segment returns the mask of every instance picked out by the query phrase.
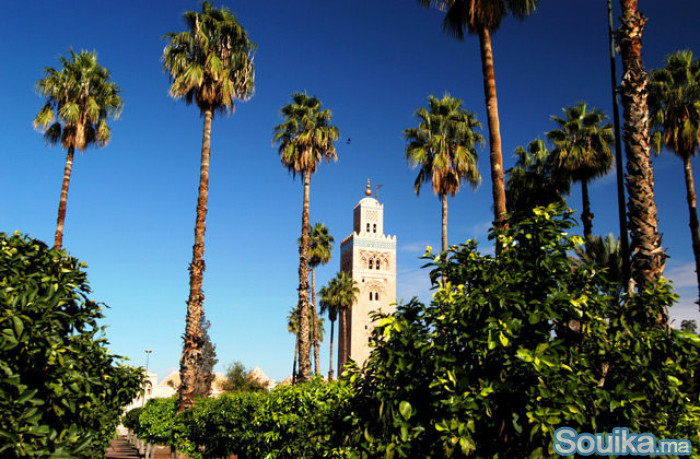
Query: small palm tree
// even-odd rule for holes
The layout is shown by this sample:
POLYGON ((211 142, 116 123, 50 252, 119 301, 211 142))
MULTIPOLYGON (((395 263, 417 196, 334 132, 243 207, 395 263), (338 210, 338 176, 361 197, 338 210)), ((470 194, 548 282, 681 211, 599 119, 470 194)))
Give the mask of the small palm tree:
POLYGON ((621 246, 621 241, 614 234, 610 233, 605 238, 598 236, 590 236, 586 238, 585 246, 575 246, 575 253, 579 259, 572 259, 574 266, 579 266, 583 263, 590 264, 595 264, 608 270, 608 279, 614 283, 614 291, 608 292, 612 294, 621 302, 625 279, 623 268, 623 262, 621 246))
POLYGON ((190 283, 183 351, 180 364, 181 384, 178 393, 178 413, 194 405, 194 383, 196 379, 196 364, 202 343, 199 324, 203 310, 204 296, 202 292, 203 274, 205 269, 204 256, 204 242, 208 196, 211 132, 212 119, 215 113, 231 113, 234 109, 234 100, 246 101, 251 97, 254 89, 253 55, 255 47, 234 15, 227 8, 215 9, 210 2, 203 1, 202 12, 186 11, 183 16, 188 31, 164 35, 169 41, 163 53, 164 70, 168 71, 171 80, 170 95, 176 99, 184 98, 187 105, 195 103, 204 119, 194 244, 192 261, 189 267, 190 283))
MULTIPOLYGON (((327 286, 323 287, 319 292, 321 298, 320 305, 322 314, 327 312, 331 325, 329 368, 329 379, 333 379, 333 354, 334 324, 339 314, 346 314, 352 307, 358 296, 360 291, 354 279, 348 274, 344 272, 338 272, 336 277, 330 280, 327 286)), ((343 342, 347 343, 347 327, 343 327, 343 342)))
POLYGON ((63 232, 74 153, 77 148, 82 154, 88 146, 106 146, 111 138, 111 130, 107 124, 107 118, 118 119, 123 106, 119 85, 110 81, 110 72, 98 64, 96 52, 81 51, 78 55, 70 49, 70 60, 60 57, 62 67, 59 71, 49 66, 44 70, 45 76, 37 82, 37 91, 47 99, 34 120, 34 127, 43 129, 46 142, 52 145, 60 143, 67 151, 67 155, 60 197, 54 248, 60 250, 62 246, 63 232))
POLYGON ((308 317, 309 301, 308 295, 309 239, 309 201, 310 177, 316 170, 319 163, 323 160, 338 159, 334 143, 340 134, 336 126, 331 125, 331 110, 321 110, 321 103, 319 99, 302 93, 295 93, 292 97, 293 101, 281 109, 284 122, 274 128, 274 142, 279 143, 279 152, 283 166, 294 176, 298 173, 303 174, 304 182, 300 252, 298 302, 301 311, 300 330, 301 339, 299 344, 300 348, 299 372, 301 381, 308 381, 310 377, 310 361, 309 356, 310 344, 308 339, 309 323, 308 317))
MULTIPOLYGON (((287 331, 295 335, 295 345, 292 378, 294 384, 297 376, 297 365, 299 354, 300 330, 300 319, 299 308, 295 306, 290 311, 287 317, 287 331)), ((309 312, 309 320, 314 324, 308 338, 312 340, 317 336, 321 341, 325 333, 324 320, 321 318, 314 317, 311 309, 309 312)))
POLYGON ((700 60, 693 60, 693 51, 688 50, 667 56, 666 67, 652 71, 649 84, 649 106, 651 114, 652 134, 652 145, 657 154, 664 146, 683 160, 692 244, 696 267, 696 279, 700 290, 700 236, 696 197, 691 159, 698 151, 700 139, 700 60))
POLYGON ((406 147, 406 157, 411 166, 420 168, 414 184, 414 190, 418 196, 422 183, 432 182, 433 192, 442 200, 442 250, 447 251, 447 216, 448 212, 447 199, 448 194, 453 196, 458 192, 462 182, 468 182, 475 189, 482 180, 478 170, 478 155, 475 147, 483 145, 483 136, 477 131, 481 126, 474 113, 463 109, 461 100, 445 94, 441 100, 433 95, 429 96, 429 109, 420 108, 415 112, 420 122, 418 127, 404 130, 404 137, 408 143, 406 147))
POLYGON ((588 110, 586 102, 581 102, 572 107, 564 108, 565 118, 552 116, 551 119, 557 123, 559 127, 547 133, 547 138, 551 140, 554 146, 553 153, 558 157, 559 167, 568 173, 572 181, 581 183, 582 190, 583 208, 581 216, 584 229, 584 236, 591 236, 593 215, 590 210, 590 203, 588 189, 588 183, 592 180, 605 174, 611 169, 614 159, 610 146, 614 139, 612 124, 602 124, 607 117, 603 112, 595 109, 588 110))
MULTIPOLYGON (((311 271, 312 313, 313 319, 312 323, 318 323, 317 317, 315 281, 315 270, 318 266, 327 264, 331 260, 334 239, 330 234, 327 227, 323 223, 317 222, 309 231, 309 267, 311 271)), ((320 374, 320 345, 317 327, 313 327, 314 362, 315 374, 320 374)), ((297 243, 301 244, 300 238, 297 243)))
POLYGON ((564 196, 570 193, 570 184, 568 176, 562 172, 558 166, 556 157, 547 148, 544 141, 537 139, 530 142, 526 148, 518 146, 514 153, 517 159, 515 167, 507 171, 506 193, 509 213, 514 214, 521 214, 528 213, 537 206, 546 206, 552 203, 564 202, 564 196))
MULTIPOLYGON (((427 7, 434 6, 446 12, 442 28, 460 40, 464 39, 465 32, 478 35, 481 53, 482 69, 489 135, 491 176, 495 218, 494 222, 495 228, 502 229, 506 224, 506 201, 499 117, 491 33, 497 30, 500 26, 502 19, 509 15, 522 20, 536 10, 539 0, 417 0, 419 4, 427 7)), ((501 249, 497 244, 497 251, 501 249)))

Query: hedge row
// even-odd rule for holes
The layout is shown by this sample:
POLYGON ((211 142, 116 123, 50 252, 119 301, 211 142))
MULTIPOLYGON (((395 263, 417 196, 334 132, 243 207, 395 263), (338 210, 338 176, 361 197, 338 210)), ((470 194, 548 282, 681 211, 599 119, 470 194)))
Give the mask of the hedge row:
POLYGON ((177 416, 175 399, 151 399, 143 409, 138 408, 128 412, 123 421, 125 426, 134 432, 140 439, 152 443, 174 446, 181 452, 193 458, 220 458, 235 454, 239 459, 264 457, 275 458, 350 457, 347 451, 336 446, 343 444, 343 419, 347 417, 351 390, 348 384, 339 382, 325 383, 318 379, 303 385, 281 387, 269 392, 240 392, 223 395, 217 398, 199 400, 194 408, 177 416))

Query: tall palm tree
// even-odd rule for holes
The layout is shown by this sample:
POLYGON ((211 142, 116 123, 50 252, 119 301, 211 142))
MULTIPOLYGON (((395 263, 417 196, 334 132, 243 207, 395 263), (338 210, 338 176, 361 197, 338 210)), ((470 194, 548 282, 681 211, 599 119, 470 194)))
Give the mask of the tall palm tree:
POLYGON ((54 249, 62 249, 63 232, 67 203, 67 198, 71 175, 74 155, 76 148, 82 153, 89 146, 105 147, 111 139, 111 130, 107 124, 107 118, 118 119, 123 106, 119 85, 110 81, 110 72, 98 64, 96 52, 81 51, 77 55, 71 48, 69 60, 64 57, 60 58, 62 67, 59 71, 49 66, 44 69, 45 77, 39 80, 36 85, 39 93, 47 99, 34 120, 34 127, 43 129, 45 141, 52 145, 60 143, 67 151, 67 155, 60 197, 54 245, 54 249))
POLYGON ((553 153, 549 151, 543 140, 535 139, 529 143, 526 147, 518 146, 514 153, 517 159, 515 167, 507 171, 506 194, 509 213, 518 215, 530 213, 532 209, 538 206, 546 206, 551 203, 564 202, 564 195, 570 194, 570 183, 569 178, 558 166, 557 159, 553 153))
POLYGON ((432 182, 433 192, 442 200, 442 250, 447 251, 447 217, 448 213, 447 198, 448 194, 454 197, 463 181, 470 183, 475 189, 482 180, 478 170, 478 155, 475 148, 483 143, 483 136, 477 131, 481 126, 474 113, 462 108, 462 100, 445 94, 441 100, 433 95, 429 95, 429 109, 421 107, 416 112, 419 122, 419 127, 406 129, 403 134, 408 143, 406 147, 406 158, 411 166, 420 168, 413 187, 418 196, 422 183, 432 182))
POLYGON ((622 301, 622 294, 625 288, 625 278, 623 262, 623 255, 621 244, 621 238, 616 238, 614 234, 610 233, 604 237, 591 235, 586 238, 585 246, 577 246, 573 249, 578 258, 572 258, 573 266, 578 267, 584 264, 595 264, 607 269, 609 280, 613 282, 612 289, 608 293, 612 295, 620 302, 622 301))
MULTIPOLYGON (((333 354, 334 324, 339 314, 346 314, 352 307, 358 296, 360 291, 354 279, 348 274, 344 272, 339 272, 328 284, 319 291, 321 298, 320 305, 322 314, 327 312, 331 325, 330 349, 329 366, 329 379, 333 380, 333 354)), ((343 327, 343 339, 347 344, 347 327, 343 327)))
MULTIPOLYGON (((658 226, 654 187, 653 171, 650 160, 650 145, 647 76, 642 59, 642 33, 646 19, 637 9, 638 0, 619 0, 622 8, 621 26, 617 32, 617 40, 622 58, 624 72, 620 89, 624 120, 623 135, 627 157, 627 180, 629 229, 631 236, 630 250, 632 254, 632 277, 639 288, 643 289, 663 276, 666 256, 661 245, 661 236, 658 226)), ((659 318, 663 323, 667 318, 659 318)))
POLYGON ((592 180, 607 173, 611 168, 614 160, 610 146, 614 140, 612 124, 602 124, 608 117, 602 112, 595 109, 588 110, 586 102, 581 102, 574 106, 563 109, 565 118, 552 116, 551 119, 557 123, 559 127, 547 133, 547 138, 553 142, 554 146, 553 154, 558 157, 559 167, 568 173, 573 181, 581 183, 583 204, 581 217, 584 229, 584 236, 591 236, 593 215, 590 210, 588 183, 592 180))
POLYGON ((274 142, 279 143, 279 152, 283 166, 295 177, 297 173, 303 174, 303 200, 299 271, 298 306, 301 310, 300 331, 300 352, 299 371, 301 382, 310 380, 309 338, 309 322, 308 317, 309 301, 308 294, 309 240, 309 191, 311 174, 315 172, 319 163, 323 160, 338 159, 334 143, 340 134, 336 126, 331 125, 331 110, 321 110, 321 103, 318 98, 302 93, 296 93, 292 95, 293 102, 280 109, 284 122, 274 128, 274 142))
POLYGON ((253 54, 256 47, 249 39, 247 34, 230 10, 213 8, 211 2, 203 1, 202 12, 186 11, 183 16, 187 30, 183 32, 164 35, 169 41, 163 53, 164 70, 168 72, 171 80, 170 94, 174 99, 184 98, 187 105, 195 103, 204 119, 196 219, 192 261, 189 267, 190 283, 183 351, 180 363, 181 384, 179 389, 178 413, 194 405, 194 384, 196 377, 196 364, 202 345, 199 324, 203 309, 204 297, 202 290, 203 274, 205 269, 204 256, 204 242, 208 195, 211 129, 214 113, 233 113, 235 100, 245 101, 252 96, 254 88, 253 54))
POLYGON ((686 50, 667 56, 666 67, 652 71, 649 84, 649 106, 651 114, 652 134, 652 146, 656 152, 661 152, 662 145, 680 157, 684 165, 687 199, 689 214, 689 224, 696 267, 696 278, 700 290, 700 237, 694 181, 691 159, 698 151, 700 139, 700 60, 694 60, 692 51, 686 50))
POLYGON ((494 223, 496 228, 503 228, 506 223, 506 202, 499 118, 491 34, 498 29, 503 18, 510 15, 522 20, 536 9, 540 0, 417 0, 421 5, 428 7, 433 6, 446 11, 442 28, 463 41, 465 29, 471 34, 478 34, 481 54, 482 69, 489 133, 491 176, 495 218, 494 223))
MULTIPOLYGON (((314 324, 318 322, 317 315, 315 281, 315 270, 318 266, 327 264, 331 260, 334 239, 330 234, 327 227, 323 223, 317 222, 309 231, 309 267, 311 270, 312 314, 314 324)), ((320 346, 317 326, 313 328, 314 364, 315 374, 320 374, 320 346)))

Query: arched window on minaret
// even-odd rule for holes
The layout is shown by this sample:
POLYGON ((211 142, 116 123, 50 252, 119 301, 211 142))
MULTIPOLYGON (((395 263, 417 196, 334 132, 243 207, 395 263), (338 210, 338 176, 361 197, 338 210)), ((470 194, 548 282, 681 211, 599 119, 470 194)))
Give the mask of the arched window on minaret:
POLYGON ((379 294, 375 292, 374 297, 375 300, 379 300, 379 294))
POLYGON ((370 232, 370 223, 367 223, 366 226, 366 231, 369 232, 370 232))
POLYGON ((375 224, 373 224, 373 233, 376 233, 377 231, 377 225, 375 224))
POLYGON ((372 301, 373 296, 371 291, 370 293, 369 291, 369 300, 372 301))
POLYGON ((376 269, 379 270, 380 268, 380 260, 378 260, 380 259, 376 260, 376 269))
POLYGON ((368 269, 373 269, 373 259, 371 259, 369 260, 368 269))

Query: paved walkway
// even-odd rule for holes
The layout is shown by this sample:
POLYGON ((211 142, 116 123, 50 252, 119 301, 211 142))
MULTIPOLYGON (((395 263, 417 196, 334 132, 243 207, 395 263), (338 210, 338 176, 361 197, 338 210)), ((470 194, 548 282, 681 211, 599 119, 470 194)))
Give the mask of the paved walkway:
POLYGON ((121 436, 116 439, 112 440, 111 444, 106 453, 105 459, 136 459, 142 457, 138 455, 138 450, 131 445, 127 442, 126 437, 121 436))

